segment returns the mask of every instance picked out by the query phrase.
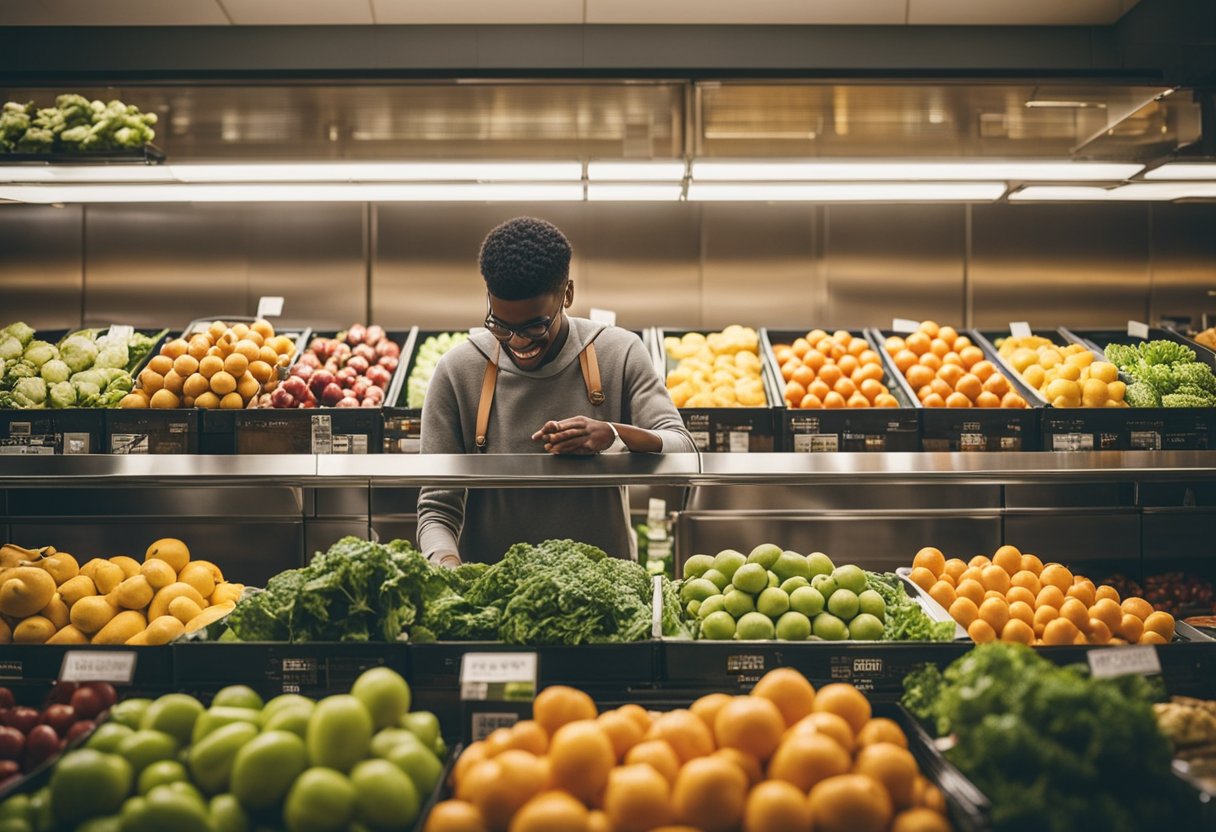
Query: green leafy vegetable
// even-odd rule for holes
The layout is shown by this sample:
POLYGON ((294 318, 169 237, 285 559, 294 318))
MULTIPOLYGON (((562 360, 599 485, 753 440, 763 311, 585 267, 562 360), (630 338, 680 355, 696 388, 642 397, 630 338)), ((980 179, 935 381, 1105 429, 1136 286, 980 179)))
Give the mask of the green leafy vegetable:
POLYGON ((1108 344, 1105 351, 1107 358, 1134 381, 1129 386, 1124 399, 1133 407, 1216 407, 1216 377, 1208 366, 1197 361, 1194 350, 1182 344, 1166 339, 1131 345, 1108 344))
POLYGON ((886 606, 884 624, 883 641, 953 641, 957 627, 953 621, 938 622, 929 617, 922 607, 909 596, 900 578, 893 573, 866 572, 869 586, 881 595, 886 606))
POLYGON ((0 113, 0 150, 37 153, 50 152, 100 151, 141 147, 156 138, 152 127, 158 119, 155 113, 141 113, 139 108, 114 99, 107 103, 74 94, 57 96, 54 107, 36 108, 34 103, 7 102, 0 113))

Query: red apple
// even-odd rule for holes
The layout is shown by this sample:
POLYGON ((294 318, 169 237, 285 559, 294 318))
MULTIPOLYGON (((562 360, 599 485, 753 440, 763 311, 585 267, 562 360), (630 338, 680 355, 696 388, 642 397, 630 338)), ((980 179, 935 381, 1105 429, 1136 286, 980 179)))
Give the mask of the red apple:
POLYGON ((90 682, 82 686, 86 688, 90 689, 97 693, 106 708, 113 706, 117 701, 118 697, 116 689, 112 684, 104 682, 90 682))
POLYGON ((92 731, 97 724, 92 720, 82 720, 73 724, 68 730, 64 738, 69 744, 92 731))
POLYGON ((399 359, 394 356, 385 355, 378 360, 377 365, 387 370, 391 373, 397 369, 399 365, 399 359))
POLYGON ((69 702, 72 696, 79 686, 75 683, 71 682, 56 682, 49 692, 45 699, 45 705, 69 702))
POLYGON ((31 730, 26 739, 26 771, 31 770, 55 754, 60 749, 60 738, 53 728, 48 725, 38 725, 31 730))
POLYGON ((298 376, 294 376, 283 382, 281 389, 285 390, 294 398, 298 400, 304 398, 308 393, 308 386, 304 378, 298 376))
POLYGON ((11 689, 4 687, 0 687, 0 709, 5 709, 13 707, 15 704, 15 699, 11 689))
POLYGON ((360 406, 358 399, 353 397, 345 397, 340 400, 336 406, 342 408, 355 408, 360 406))
POLYGON ((314 409, 317 407, 317 403, 315 399, 310 399, 299 402, 299 407, 303 409, 314 409))
POLYGON ((386 339, 376 344, 375 349, 376 355, 380 357, 399 357, 400 349, 398 345, 393 341, 386 339))
POLYGON ((366 340, 367 330, 363 325, 355 324, 348 329, 346 336, 346 343, 352 345, 362 344, 366 340))
POLYGON ((365 339, 365 343, 374 347, 385 338, 386 334, 384 329, 380 326, 376 325, 372 325, 367 327, 365 339))
POLYGON ((4 724, 14 728, 28 736, 30 732, 38 723, 40 715, 36 709, 23 706, 18 706, 8 710, 4 716, 5 720, 4 724))
POLYGON ((327 369, 323 369, 314 372, 310 378, 308 384, 309 389, 315 396, 320 397, 325 388, 336 381, 335 375, 327 369))
POLYGON ((343 392, 341 387, 335 383, 330 383, 322 390, 320 398, 326 406, 335 406, 343 399, 343 392))
POLYGON ((312 369, 316 369, 322 367, 322 361, 319 356, 312 352, 305 352, 298 360, 297 365, 307 366, 312 369))
POLYGON ((275 408, 284 409, 288 409, 296 407, 295 399, 282 386, 271 393, 271 405, 275 408))
POLYGON ((387 387, 392 377, 390 372, 386 369, 380 366, 376 366, 369 369, 366 374, 367 379, 374 385, 382 387, 387 387))
POLYGON ((367 344, 360 344, 353 349, 353 357, 359 357, 364 359, 370 364, 376 360, 375 348, 367 344))
POLYGON ((368 359, 361 355, 355 355, 349 359, 344 370, 351 369, 360 374, 366 373, 371 365, 368 359))
POLYGON ((0 726, 0 760, 19 760, 23 756, 25 745, 25 736, 15 728, 7 726, 0 726))
POLYGON ((384 390, 378 386, 374 385, 368 388, 366 395, 367 398, 374 399, 381 402, 384 398, 384 390))
MULTIPOLYGON (((56 704, 50 706, 43 712, 42 723, 54 729, 59 736, 63 736, 76 720, 76 712, 72 705, 56 704)), ((89 691, 77 691, 77 694, 86 694, 85 701, 99 704, 95 694, 89 691)), ((96 710, 100 713, 100 707, 96 710)))

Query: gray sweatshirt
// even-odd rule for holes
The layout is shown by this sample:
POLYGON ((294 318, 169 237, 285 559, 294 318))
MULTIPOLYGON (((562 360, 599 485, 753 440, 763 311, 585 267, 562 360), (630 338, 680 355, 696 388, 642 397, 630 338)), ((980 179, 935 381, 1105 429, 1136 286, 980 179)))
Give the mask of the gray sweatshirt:
MULTIPOLYGON (((556 358, 533 372, 520 371, 503 349, 498 359, 499 373, 488 432, 487 453, 544 453, 543 444, 530 438, 547 421, 580 416, 653 430, 663 438, 663 452, 695 452, 696 448, 639 338, 634 333, 571 316, 567 339, 556 358), (591 406, 577 356, 593 338, 606 401, 598 406, 591 406)), ((417 505, 419 547, 429 557, 457 550, 464 562, 495 562, 516 542, 538 543, 546 539, 571 538, 596 545, 615 557, 637 557, 630 535, 627 498, 623 487, 460 489, 422 488, 417 505)), ((496 346, 493 336, 483 331, 445 354, 438 364, 426 394, 421 431, 421 453, 475 453, 475 422, 486 364, 496 346)))

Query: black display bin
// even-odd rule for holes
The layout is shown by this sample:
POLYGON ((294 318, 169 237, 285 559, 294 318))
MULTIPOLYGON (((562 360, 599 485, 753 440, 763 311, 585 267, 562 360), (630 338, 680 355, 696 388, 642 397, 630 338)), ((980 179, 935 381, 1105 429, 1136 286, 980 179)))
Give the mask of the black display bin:
POLYGON ((0 684, 14 689, 32 685, 44 689, 58 679, 63 665, 65 654, 71 651, 99 652, 106 651, 131 652, 137 653, 132 684, 123 687, 124 695, 156 695, 174 690, 173 659, 171 646, 149 646, 53 644, 7 644, 0 647, 0 684))
POLYGON ((185 640, 173 644, 174 682, 177 691, 205 695, 231 684, 246 684, 268 697, 290 692, 317 698, 347 691, 362 672, 373 667, 387 666, 409 679, 410 659, 406 643, 346 642, 283 643, 257 642, 216 642, 185 640))
POLYGON ((156 410, 152 409, 114 409, 106 412, 105 426, 106 452, 113 454, 193 454, 207 451, 202 445, 202 411, 191 409, 156 410))

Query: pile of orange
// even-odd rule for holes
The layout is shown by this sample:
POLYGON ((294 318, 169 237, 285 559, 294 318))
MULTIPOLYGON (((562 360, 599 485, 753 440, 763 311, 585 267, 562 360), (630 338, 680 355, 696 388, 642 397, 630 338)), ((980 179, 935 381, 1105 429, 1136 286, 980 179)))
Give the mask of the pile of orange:
POLYGON ((435 805, 423 832, 772 832, 813 829, 819 832, 933 832, 950 829, 942 793, 922 776, 900 725, 886 718, 872 718, 870 701, 850 684, 830 684, 817 691, 799 672, 784 667, 766 674, 747 697, 713 692, 687 708, 654 715, 634 704, 600 714, 587 694, 569 687, 547 687, 534 702, 534 719, 495 732, 465 749, 452 771, 455 798, 435 805))
POLYGON ((785 383, 784 396, 789 407, 793 409, 898 407, 899 403, 883 382, 884 372, 880 357, 863 338, 852 336, 848 331, 840 330, 828 335, 824 330, 816 329, 789 345, 781 344, 772 347, 785 383))
POLYGON ((946 559, 940 549, 924 547, 914 557, 910 579, 923 589, 963 626, 976 644, 997 640, 1039 645, 1104 644, 1164 644, 1173 640, 1176 621, 1169 613, 1154 611, 1150 603, 1141 597, 1121 598, 1113 585, 1095 586, 1094 582, 1056 562, 1044 565, 1036 555, 1021 553, 1015 546, 1004 545, 990 557, 979 555, 966 562, 958 558, 946 559))
POLYGON ((885 339, 884 348, 925 407, 1027 408, 1027 403, 1014 389, 1008 380, 968 337, 959 335, 954 328, 924 320, 917 331, 904 337, 894 335, 885 339))

